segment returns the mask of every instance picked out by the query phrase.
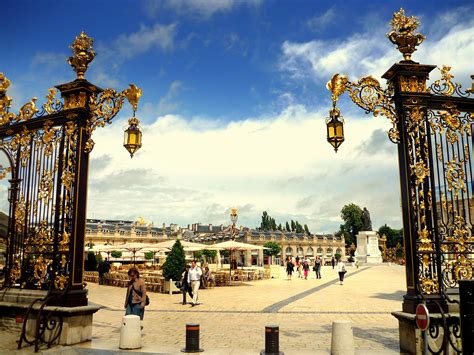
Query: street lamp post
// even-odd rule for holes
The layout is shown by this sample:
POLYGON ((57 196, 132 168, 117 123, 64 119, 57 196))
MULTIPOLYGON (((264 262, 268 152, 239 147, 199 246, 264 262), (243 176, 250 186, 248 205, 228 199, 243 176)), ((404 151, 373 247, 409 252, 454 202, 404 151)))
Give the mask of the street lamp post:
POLYGON ((452 81, 453 77, 448 66, 441 66, 441 78, 428 87, 426 83, 430 73, 437 66, 420 64, 412 60, 411 56, 426 37, 416 32, 419 23, 418 18, 405 16, 404 9, 394 13, 391 23, 392 29, 387 35, 390 41, 396 44, 404 59, 393 65, 382 77, 387 80, 387 87, 383 88, 377 80, 370 75, 351 83, 345 75, 335 74, 326 86, 332 92, 332 107, 328 124, 328 140, 336 151, 344 140, 342 126, 337 134, 337 120, 341 117, 336 104, 340 95, 347 91, 352 101, 368 113, 386 116, 393 125, 388 134, 390 140, 397 144, 402 204, 403 229, 406 253, 406 273, 407 291, 403 301, 403 312, 395 315, 400 320, 400 349, 416 352, 414 340, 417 336, 409 314, 414 314, 417 304, 425 302, 431 310, 443 314, 442 321, 433 321, 431 337, 442 337, 442 345, 457 347, 450 337, 459 338, 459 318, 453 317, 446 321, 444 313, 458 292, 459 281, 473 278, 473 250, 474 240, 472 236, 474 198, 472 194, 473 160, 472 119, 474 115, 474 99, 470 98, 474 91, 474 87, 463 90, 460 85, 452 81))
POLYGON ((238 212, 237 208, 232 208, 231 211, 230 215, 230 219, 232 224, 232 240, 236 239, 235 238, 236 228, 236 223, 238 220, 238 212))

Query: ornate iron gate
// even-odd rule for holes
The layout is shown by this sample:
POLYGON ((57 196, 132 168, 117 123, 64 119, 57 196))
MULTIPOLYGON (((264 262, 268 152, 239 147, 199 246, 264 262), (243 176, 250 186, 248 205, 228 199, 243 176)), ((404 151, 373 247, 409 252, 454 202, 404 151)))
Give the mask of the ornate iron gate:
POLYGON ((405 59, 393 65, 383 76, 387 81, 387 89, 382 88, 379 81, 370 76, 361 78, 357 83, 350 82, 346 76, 336 74, 327 85, 332 94, 333 105, 328 122, 328 140, 337 148, 343 142, 342 117, 337 106, 338 97, 347 90, 353 102, 369 113, 386 115, 393 125, 389 132, 389 137, 398 147, 406 257, 407 292, 404 302, 404 310, 413 314, 417 304, 424 299, 434 299, 445 302, 450 294, 456 293, 458 281, 472 278, 474 258, 473 217, 474 199, 472 119, 474 115, 474 99, 469 98, 474 88, 463 90, 460 85, 452 82, 453 77, 448 66, 441 67, 441 79, 434 82, 429 88, 426 84, 430 73, 437 66, 420 64, 412 61, 411 55, 426 37, 415 32, 419 24, 417 17, 406 17, 402 8, 391 20, 392 30, 387 36, 403 54, 405 59))
MULTIPOLYGON (((60 300, 63 306, 87 305, 86 293, 83 289, 84 240, 85 229, 89 154, 95 146, 91 136, 95 129, 111 122, 121 108, 125 99, 129 101, 135 114, 141 90, 134 85, 120 93, 112 89, 101 89, 84 79, 84 74, 95 55, 92 46, 92 39, 82 32, 72 44, 73 56, 68 59, 77 74, 76 80, 49 90, 46 103, 38 109, 36 97, 22 106, 17 114, 10 112, 11 100, 6 94, 10 81, 0 72, 0 149, 7 155, 11 166, 3 174, 11 173, 9 196, 10 205, 7 244, 6 285, 10 287, 49 290, 49 293, 58 294, 67 291, 67 297, 56 297, 51 300, 60 300), (63 101, 55 98, 59 90, 63 101)), ((139 132, 137 119, 135 115, 129 122, 135 133, 139 132)), ((135 144, 134 151, 140 147, 135 144)))

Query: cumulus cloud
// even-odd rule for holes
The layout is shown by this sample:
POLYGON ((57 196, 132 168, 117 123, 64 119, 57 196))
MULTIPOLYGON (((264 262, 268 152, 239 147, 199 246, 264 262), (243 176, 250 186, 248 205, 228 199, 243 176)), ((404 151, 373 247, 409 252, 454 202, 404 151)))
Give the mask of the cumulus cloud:
POLYGON ((307 223, 312 231, 329 232, 338 230, 340 209, 345 203, 354 202, 366 206, 372 211, 374 225, 393 222, 394 226, 400 226, 399 191, 386 188, 388 183, 398 184, 396 155, 386 150, 368 152, 363 147, 369 144, 375 131, 388 130, 389 126, 385 119, 347 120, 346 141, 338 153, 334 154, 326 139, 324 116, 321 112, 307 110, 304 106, 290 105, 276 115, 269 115, 225 123, 209 119, 196 119, 175 115, 158 116, 152 123, 143 126, 143 147, 132 160, 128 159, 126 151, 121 147, 125 119, 119 120, 106 129, 97 130, 94 137, 96 145, 92 154, 93 162, 90 174, 89 215, 98 218, 132 218, 142 216, 157 223, 177 223, 184 225, 195 222, 218 224, 228 223, 229 207, 240 206, 239 221, 242 225, 258 226, 262 210, 267 210, 279 223, 291 219, 297 219, 302 223, 307 223))
MULTIPOLYGON (((375 77, 380 77, 392 64, 401 60, 401 54, 395 49, 397 48, 384 37, 389 28, 375 27, 353 35, 344 40, 338 39, 316 39, 305 42, 284 41, 281 48, 280 69, 296 80, 313 80, 319 82, 328 80, 335 72, 348 74, 352 77, 358 77, 371 74, 375 77)), ((474 53, 474 20, 465 16, 456 16, 457 22, 453 23, 451 16, 441 15, 437 18, 424 21, 425 25, 420 31, 427 34, 427 38, 413 55, 414 60, 428 64, 451 64, 459 82, 468 83, 470 74, 472 74, 472 53, 474 53)), ((467 9, 453 11, 459 15, 467 9)))

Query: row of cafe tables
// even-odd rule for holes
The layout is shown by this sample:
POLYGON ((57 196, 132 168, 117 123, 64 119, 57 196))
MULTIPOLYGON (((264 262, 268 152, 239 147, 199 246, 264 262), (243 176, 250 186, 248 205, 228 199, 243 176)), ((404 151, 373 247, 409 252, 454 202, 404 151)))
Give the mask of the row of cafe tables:
MULTIPOLYGON (((219 269, 210 268, 214 281, 214 286, 232 286, 241 284, 244 282, 267 279, 270 279, 270 270, 262 267, 245 267, 232 270, 232 277, 229 276, 230 270, 224 267, 219 269)), ((148 289, 154 292, 162 292, 163 290, 164 278, 161 270, 144 270, 140 270, 140 274, 144 279, 148 289)), ((128 277, 126 268, 119 270, 113 271, 105 275, 103 284, 120 287, 126 287, 128 283, 128 277)), ((85 277, 86 281, 98 283, 98 272, 86 272, 85 277)))

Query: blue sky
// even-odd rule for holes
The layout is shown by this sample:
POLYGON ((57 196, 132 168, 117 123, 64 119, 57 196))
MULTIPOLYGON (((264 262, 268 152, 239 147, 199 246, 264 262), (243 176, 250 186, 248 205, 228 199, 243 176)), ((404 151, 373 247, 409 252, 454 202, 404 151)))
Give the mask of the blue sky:
POLYGON ((474 6, 471 1, 324 1, 228 0, 66 1, 7 1, 2 2, 3 19, 0 34, 3 40, 0 68, 13 83, 10 93, 17 108, 32 96, 43 97, 50 86, 73 80, 75 75, 65 61, 70 54, 68 46, 82 29, 94 39, 97 56, 86 75, 87 79, 99 86, 123 89, 132 81, 144 90, 138 113, 144 128, 144 148, 132 162, 121 163, 124 158, 120 145, 120 135, 130 110, 124 110, 113 127, 97 133, 97 146, 92 154, 91 189, 89 212, 95 218, 136 218, 138 214, 157 223, 227 223, 227 209, 234 205, 242 208, 242 223, 256 225, 264 208, 282 220, 296 218, 318 231, 337 230, 340 209, 344 203, 353 202, 366 205, 375 215, 375 225, 386 223, 401 226, 399 207, 395 148, 379 138, 387 126, 378 119, 374 125, 367 126, 369 120, 344 98, 342 104, 347 116, 353 115, 354 124, 352 144, 336 158, 324 141, 324 128, 321 124, 331 100, 324 85, 334 71, 343 71, 353 78, 371 73, 379 77, 400 55, 385 37, 392 14, 402 6, 408 14, 420 16, 422 24, 421 30, 428 38, 413 58, 431 64, 452 64, 454 73, 465 86, 469 84, 469 75, 474 72, 471 62, 474 6), (122 200, 114 194, 107 195, 103 185, 112 177, 133 176, 133 172, 151 178, 143 183, 154 187, 145 194, 153 198, 141 209, 124 202, 129 187, 120 186, 125 190, 121 208, 109 208, 122 200), (379 158, 392 162, 377 170, 373 155, 364 163, 366 168, 348 166, 358 150, 368 146, 371 138, 384 145, 376 153, 388 155, 379 158), (337 175, 342 185, 348 182, 342 178, 347 170, 358 169, 350 183, 360 182, 357 195, 352 187, 341 197, 324 182, 334 165, 343 173, 337 175), (365 182, 372 175, 395 183, 394 194, 379 187, 385 203, 379 202, 377 196, 368 199, 365 182), (317 132, 313 135, 300 131, 306 124, 317 132), (168 142, 166 146, 154 145, 158 142, 168 142), (240 156, 247 148, 248 156, 240 156), (239 164, 238 170, 228 166, 239 164))

